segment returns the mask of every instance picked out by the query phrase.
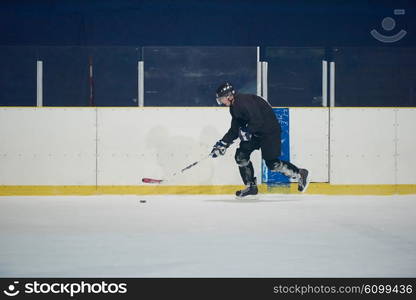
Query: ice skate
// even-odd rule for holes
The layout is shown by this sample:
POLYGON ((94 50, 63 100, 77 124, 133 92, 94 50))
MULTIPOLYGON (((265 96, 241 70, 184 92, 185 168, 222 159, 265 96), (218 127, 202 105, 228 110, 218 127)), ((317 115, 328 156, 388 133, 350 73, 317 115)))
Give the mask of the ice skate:
POLYGON ((308 174, 309 174, 308 170, 304 169, 300 169, 299 172, 298 187, 298 191, 303 193, 304 192, 306 191, 309 184, 308 174))
POLYGON ((254 183, 251 183, 247 184, 245 189, 237 191, 236 193, 236 197, 239 199, 251 199, 256 198, 256 196, 258 193, 258 189, 256 184, 254 183))

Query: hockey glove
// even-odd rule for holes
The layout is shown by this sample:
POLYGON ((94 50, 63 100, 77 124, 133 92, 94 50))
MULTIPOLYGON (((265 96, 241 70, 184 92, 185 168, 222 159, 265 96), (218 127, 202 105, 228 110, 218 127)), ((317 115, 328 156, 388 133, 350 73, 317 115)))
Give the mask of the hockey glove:
POLYGON ((239 137, 241 141, 250 141, 253 135, 249 132, 247 127, 240 127, 239 130, 239 137))
POLYGON ((220 155, 224 155, 226 151, 230 144, 227 143, 221 140, 219 140, 213 147, 213 148, 210 154, 211 157, 215 158, 220 155))

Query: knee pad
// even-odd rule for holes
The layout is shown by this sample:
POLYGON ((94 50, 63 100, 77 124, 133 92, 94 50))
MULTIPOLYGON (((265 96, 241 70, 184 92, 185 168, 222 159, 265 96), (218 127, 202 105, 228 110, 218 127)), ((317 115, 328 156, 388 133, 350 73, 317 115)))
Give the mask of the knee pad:
POLYGON ((269 170, 273 171, 277 171, 282 168, 281 163, 279 160, 267 160, 266 162, 265 160, 266 166, 267 166, 269 170))
POLYGON ((250 161, 248 156, 243 153, 239 151, 237 151, 235 155, 235 160, 238 166, 240 167, 244 167, 248 165, 249 165, 250 161))

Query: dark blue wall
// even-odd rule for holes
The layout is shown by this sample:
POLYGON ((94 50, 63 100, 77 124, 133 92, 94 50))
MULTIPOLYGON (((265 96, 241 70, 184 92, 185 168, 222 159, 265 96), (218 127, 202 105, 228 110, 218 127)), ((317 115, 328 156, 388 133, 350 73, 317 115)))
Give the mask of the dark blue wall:
POLYGON ((393 46, 407 46, 416 44, 416 5, 414 0, 398 1, 364 0, 360 1, 314 0, 233 0, 151 0, 137 1, 129 0, 1 0, 0 5, 0 45, 131 45, 154 46, 176 45, 185 46, 319 46, 366 46, 381 45, 368 33, 372 28, 381 30, 381 22, 384 17, 393 16, 393 8, 407 9, 405 16, 395 16, 397 29, 405 28, 410 34, 393 46))
POLYGON ((415 77, 416 55, 416 0, 381 1, 376 0, 191 0, 0 0, 0 105, 36 105, 36 59, 42 60, 44 69, 44 106, 137 106, 137 61, 145 60, 145 105, 166 106, 215 106, 213 99, 216 87, 225 80, 235 83, 237 89, 243 92, 256 92, 256 68, 257 54, 255 46, 261 46, 260 59, 269 62, 269 101, 276 106, 321 106, 321 60, 334 60, 337 64, 337 106, 416 106, 416 84, 415 77), (408 31, 404 38, 394 43, 382 43, 370 35, 372 28, 389 37, 402 29, 408 31), (382 20, 387 17, 393 18, 396 26, 390 31, 382 27, 382 20), (94 79, 89 79, 89 62, 93 63, 94 79), (404 9, 405 15, 394 15, 394 9, 404 9))

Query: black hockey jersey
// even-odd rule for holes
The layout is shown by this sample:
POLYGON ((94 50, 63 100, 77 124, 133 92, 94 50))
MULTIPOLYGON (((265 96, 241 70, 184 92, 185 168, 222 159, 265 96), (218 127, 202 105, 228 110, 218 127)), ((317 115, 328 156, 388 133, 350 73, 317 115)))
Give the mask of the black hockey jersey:
POLYGON ((280 125, 270 104, 262 98, 258 96, 249 94, 236 94, 234 97, 234 101, 230 108, 230 113, 232 117, 231 126, 227 133, 223 136, 222 140, 227 143, 231 143, 239 136, 239 127, 243 128, 246 127, 249 132, 259 137, 270 134, 280 136, 280 125))

